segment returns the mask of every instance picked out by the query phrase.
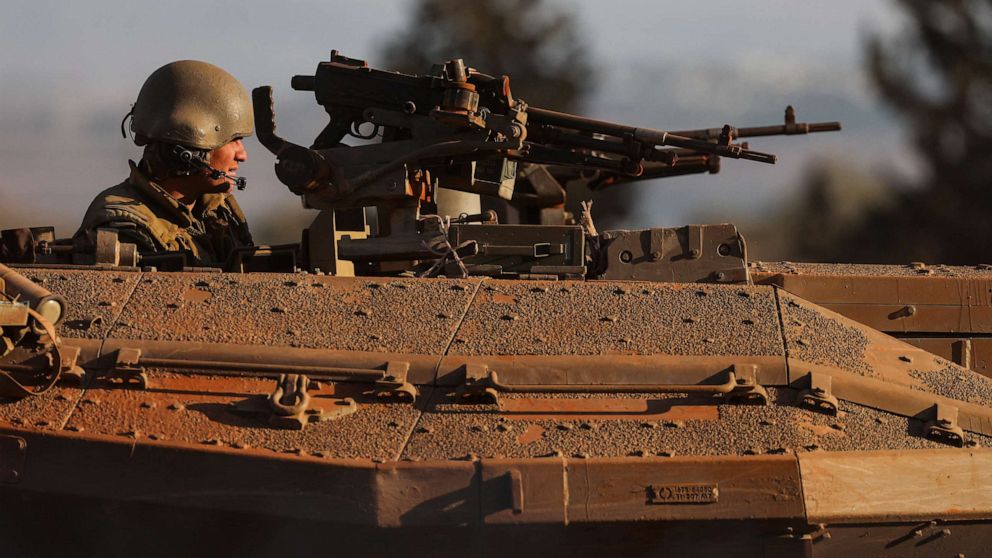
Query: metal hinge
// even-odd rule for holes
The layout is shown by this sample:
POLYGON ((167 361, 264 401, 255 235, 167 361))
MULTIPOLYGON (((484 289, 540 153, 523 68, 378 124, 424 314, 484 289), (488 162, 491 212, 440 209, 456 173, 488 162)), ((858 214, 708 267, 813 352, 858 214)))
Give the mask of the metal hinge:
POLYGON ((82 348, 63 344, 60 348, 62 356, 62 377, 70 379, 77 386, 82 386, 85 375, 85 371, 78 365, 78 361, 82 348))
POLYGON ((265 417, 270 425, 280 428, 302 430, 308 423, 332 420, 352 414, 359 408, 353 398, 312 398, 309 393, 310 381, 306 375, 296 374, 281 374, 273 391, 268 396, 262 395, 253 396, 233 404, 232 411, 265 417))
POLYGON ((464 402, 498 403, 498 390, 491 384, 489 367, 482 364, 465 364, 464 369, 465 377, 463 385, 458 388, 457 393, 464 402))
POLYGON ((109 378, 111 382, 119 382, 125 385, 132 385, 140 389, 147 389, 148 385, 148 378, 143 367, 140 365, 141 349, 137 348, 118 348, 114 366, 111 370, 113 375, 109 378))
POLYGON ((833 395, 831 390, 832 384, 832 377, 828 375, 820 373, 810 372, 807 376, 809 379, 809 387, 799 392, 796 400, 799 404, 812 410, 821 412, 832 415, 836 415, 838 411, 838 399, 833 395))
POLYGON ((933 408, 933 418, 925 423, 924 428, 924 432, 927 438, 942 442, 958 447, 963 447, 965 441, 963 429, 957 424, 958 414, 958 407, 941 403, 936 403, 933 408))
POLYGON ((599 384, 541 383, 506 383, 500 380, 498 372, 483 364, 464 364, 464 383, 457 391, 463 400, 498 403, 499 392, 537 393, 688 393, 726 396, 727 401, 738 403, 765 405, 768 401, 767 391, 758 383, 758 366, 753 364, 736 364, 723 371, 727 378, 725 382, 720 384, 687 384, 641 383, 642 377, 629 383, 621 382, 599 384))
POLYGON ((417 389, 413 384, 408 381, 408 374, 410 367, 409 362, 392 361, 387 362, 385 373, 383 378, 375 382, 375 392, 377 396, 382 397, 392 396, 402 401, 414 402, 419 394, 417 389))
POLYGON ((736 385, 729 395, 729 399, 736 403, 752 405, 761 405, 763 406, 768 404, 768 397, 767 390, 758 382, 758 366, 753 364, 733 364, 732 369, 736 385))

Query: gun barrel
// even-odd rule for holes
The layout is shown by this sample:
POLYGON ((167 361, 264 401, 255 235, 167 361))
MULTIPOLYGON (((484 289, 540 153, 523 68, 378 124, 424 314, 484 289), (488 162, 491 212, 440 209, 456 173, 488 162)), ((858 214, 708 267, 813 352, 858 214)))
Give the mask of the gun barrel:
MULTIPOLYGON (((756 137, 786 135, 801 135, 812 133, 839 131, 843 128, 840 122, 831 122, 803 123, 793 123, 782 125, 777 125, 737 128, 731 128, 733 138, 756 137)), ((721 136, 722 128, 707 128, 694 130, 683 130, 671 133, 695 139, 708 140, 716 140, 721 136)))
POLYGON ((296 75, 291 78, 291 88, 298 91, 315 91, 317 85, 315 76, 309 75, 296 75))
POLYGON ((816 123, 797 123, 782 125, 765 126, 744 128, 739 128, 735 137, 754 137, 780 135, 800 135, 804 134, 834 131, 838 131, 842 128, 840 122, 820 122, 816 123))
POLYGON ((721 145, 702 139, 690 137, 684 135, 646 128, 640 128, 609 122, 533 107, 528 107, 528 122, 532 124, 555 126, 576 130, 625 138, 655 146, 667 145, 739 159, 743 159, 772 164, 776 163, 776 155, 750 151, 739 146, 729 145, 721 145))
POLYGON ((620 124, 592 119, 585 117, 534 107, 527 107, 528 123, 556 126, 587 132, 606 134, 621 137, 628 134, 633 134, 637 128, 620 124))

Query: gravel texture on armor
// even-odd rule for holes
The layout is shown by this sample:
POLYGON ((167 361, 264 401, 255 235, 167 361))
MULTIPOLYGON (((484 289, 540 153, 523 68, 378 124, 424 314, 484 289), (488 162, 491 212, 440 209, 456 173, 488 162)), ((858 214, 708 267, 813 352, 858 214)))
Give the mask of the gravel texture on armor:
MULTIPOLYGON (((719 420, 649 421, 631 420, 507 420, 496 405, 468 405, 456 403, 438 390, 414 429, 402 455, 411 459, 459 459, 469 457, 541 457, 559 455, 570 457, 778 454, 820 450, 839 451, 864 451, 882 449, 916 449, 949 447, 922 437, 922 426, 919 421, 844 402, 837 417, 814 412, 795 406, 795 390, 768 388, 772 404, 768 406, 719 405, 719 420)), ((992 438, 969 434, 968 439, 982 446, 992 444, 992 438)), ((546 398, 589 397, 557 394, 540 394, 546 398)), ((505 394, 500 397, 513 398, 521 394, 505 394)))
POLYGON ((759 261, 750 263, 750 267, 753 272, 805 275, 850 276, 883 276, 904 277, 915 276, 956 277, 982 277, 992 279, 992 265, 986 264, 971 266, 927 265, 883 265, 861 264, 812 263, 776 262, 765 262, 759 261))
POLYGON ((123 324, 112 332, 112 337, 158 340, 249 344, 379 352, 401 352, 440 354, 445 350, 478 284, 478 280, 424 280, 332 277, 303 274, 256 274, 244 275, 189 273, 145 274, 121 317, 123 324))
POLYGON ((8 425, 19 428, 35 428, 43 430, 57 430, 61 429, 84 393, 82 389, 60 386, 56 386, 44 394, 37 396, 26 397, 22 399, 0 398, 0 424, 8 425))
POLYGON ((815 309, 808 307, 804 301, 782 290, 778 290, 787 350, 789 358, 805 361, 810 363, 838 367, 864 376, 877 377, 876 373, 865 359, 865 355, 869 340, 865 333, 815 309))
MULTIPOLYGON (((274 387, 273 381, 254 378, 216 377, 192 377, 151 371, 149 390, 119 389, 92 389, 82 398, 76 411, 68 421, 67 428, 83 432, 150 441, 172 441, 213 446, 232 447, 249 451, 268 451, 325 457, 395 460, 421 410, 407 403, 385 403, 353 393, 360 407, 354 414, 332 420, 309 424, 302 431, 271 427, 264 417, 234 412, 231 405, 252 395, 267 395, 274 387)), ((329 392, 326 386, 320 391, 310 390, 311 398, 329 392)), ((425 389, 424 400, 431 394, 425 389)))
MULTIPOLYGON (((917 370, 910 370, 909 375, 925 384, 932 392, 945 397, 986 406, 992 408, 992 379, 973 371, 961 368, 943 359, 937 358, 938 363, 943 363, 947 366, 940 370, 923 371, 917 370)), ((919 389, 918 385, 912 387, 919 389)))
POLYGON ((783 355, 783 349, 772 288, 765 287, 725 286, 692 284, 680 285, 643 282, 544 282, 540 281, 490 282, 482 284, 448 353, 454 355, 600 355, 604 354, 741 355, 783 355))
POLYGON ((17 270, 26 277, 36 282, 53 293, 64 296, 67 302, 66 315, 59 327, 59 333, 65 337, 95 339, 101 339, 113 328, 142 274, 137 272, 66 270, 41 270, 28 268, 17 270))

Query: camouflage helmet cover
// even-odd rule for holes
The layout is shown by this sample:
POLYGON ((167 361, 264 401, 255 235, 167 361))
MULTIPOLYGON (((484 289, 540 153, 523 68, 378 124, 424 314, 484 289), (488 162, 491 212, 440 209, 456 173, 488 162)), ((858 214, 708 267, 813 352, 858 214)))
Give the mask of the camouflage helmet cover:
POLYGON ((166 64, 151 74, 143 85, 133 108, 132 128, 136 145, 145 145, 151 141, 159 141, 197 149, 212 150, 241 137, 251 136, 254 125, 252 105, 247 92, 237 79, 223 69, 205 62, 190 60, 183 60, 166 64))

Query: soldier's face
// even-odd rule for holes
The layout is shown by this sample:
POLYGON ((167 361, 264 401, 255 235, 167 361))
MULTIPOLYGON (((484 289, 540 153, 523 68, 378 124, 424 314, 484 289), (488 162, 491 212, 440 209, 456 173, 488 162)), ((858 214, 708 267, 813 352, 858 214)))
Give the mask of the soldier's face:
MULTIPOLYGON (((216 169, 223 171, 232 176, 236 176, 238 171, 239 163, 243 162, 247 160, 247 152, 241 139, 237 139, 225 145, 210 151, 207 158, 210 166, 216 169)), ((211 187, 209 192, 230 192, 234 189, 231 181, 222 177, 215 179, 209 179, 211 187)))

